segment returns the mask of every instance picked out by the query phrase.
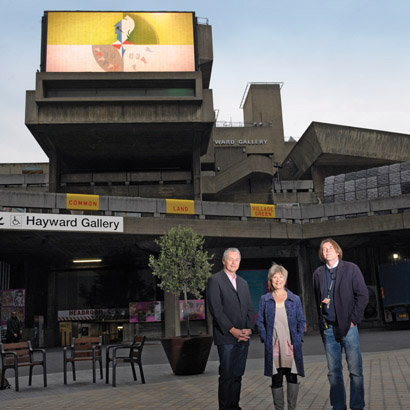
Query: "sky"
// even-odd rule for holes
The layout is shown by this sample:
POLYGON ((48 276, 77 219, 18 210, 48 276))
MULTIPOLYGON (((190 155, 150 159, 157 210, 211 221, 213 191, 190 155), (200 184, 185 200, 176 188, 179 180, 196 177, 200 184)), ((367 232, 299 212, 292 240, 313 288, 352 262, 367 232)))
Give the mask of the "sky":
POLYGON ((0 163, 31 162, 47 162, 48 159, 24 124, 26 90, 35 90, 35 74, 40 64, 41 21, 44 11, 60 10, 147 11, 194 11, 201 20, 207 19, 212 28, 214 60, 210 86, 213 90, 214 108, 219 110, 218 121, 243 122, 243 112, 239 107, 248 82, 284 82, 281 94, 285 137, 300 138, 312 121, 316 121, 410 134, 410 0, 266 0, 257 1, 227 0, 155 1, 55 0, 17 1, 1 0, 2 20, 2 63, 0 67, 0 163))

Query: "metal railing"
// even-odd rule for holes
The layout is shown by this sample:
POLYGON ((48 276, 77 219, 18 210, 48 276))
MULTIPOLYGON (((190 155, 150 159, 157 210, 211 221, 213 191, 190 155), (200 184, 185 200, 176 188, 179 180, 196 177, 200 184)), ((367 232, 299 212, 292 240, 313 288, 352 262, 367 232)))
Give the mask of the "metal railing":
MULTIPOLYGON (((296 204, 286 205, 277 204, 275 218, 269 220, 278 223, 304 223, 355 218, 366 216, 372 216, 410 212, 410 194, 395 197, 360 200, 346 202, 309 205, 296 204)), ((17 207, 19 212, 42 213, 71 213, 66 208, 66 194, 0 191, 0 212, 16 212, 17 207)), ((100 210, 91 212, 93 214, 143 217, 160 217, 164 215, 172 218, 177 216, 167 213, 166 199, 105 196, 100 196, 100 210)), ((245 221, 249 219, 259 219, 252 216, 250 203, 237 203, 202 201, 194 201, 195 207, 194 215, 176 215, 180 217, 202 219, 235 219, 239 221, 245 221)))
POLYGON ((239 108, 243 110, 243 106, 246 99, 247 94, 251 85, 279 85, 280 89, 283 87, 284 83, 282 82, 248 82, 243 95, 239 108))
POLYGON ((272 126, 272 122, 253 122, 247 123, 243 122, 223 121, 216 121, 216 127, 270 127, 272 126))
POLYGON ((209 19, 205 17, 196 17, 197 21, 198 24, 207 25, 209 25, 209 19))

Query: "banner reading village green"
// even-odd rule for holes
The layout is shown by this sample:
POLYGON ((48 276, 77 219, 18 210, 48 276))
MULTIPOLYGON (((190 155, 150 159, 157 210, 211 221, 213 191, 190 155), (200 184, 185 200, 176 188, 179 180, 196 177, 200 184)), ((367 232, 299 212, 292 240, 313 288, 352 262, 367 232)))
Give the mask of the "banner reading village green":
POLYGON ((46 28, 46 39, 42 46, 45 54, 45 71, 50 72, 178 72, 195 71, 194 26, 194 13, 188 12, 54 12, 45 12, 43 21, 46 28))
POLYGON ((275 205, 263 204, 254 204, 250 203, 251 211, 251 217, 264 218, 276 218, 275 205))

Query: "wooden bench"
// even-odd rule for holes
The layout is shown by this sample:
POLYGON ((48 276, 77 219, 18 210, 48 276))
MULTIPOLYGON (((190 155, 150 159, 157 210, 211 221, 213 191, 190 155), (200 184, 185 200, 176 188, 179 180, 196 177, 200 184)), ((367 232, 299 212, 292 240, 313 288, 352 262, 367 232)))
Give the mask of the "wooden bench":
POLYGON ((135 336, 132 344, 124 344, 107 346, 106 351, 106 383, 109 384, 109 363, 112 362, 112 386, 116 388, 116 370, 117 364, 121 362, 126 363, 130 363, 133 373, 134 381, 138 380, 137 379, 135 368, 136 363, 139 367, 141 378, 142 383, 145 384, 145 380, 142 365, 142 352, 146 337, 144 336, 135 336))
POLYGON ((67 363, 72 363, 73 380, 76 381, 75 362, 80 361, 92 361, 93 377, 93 383, 96 383, 96 362, 99 361, 101 379, 103 379, 102 360, 102 336, 97 337, 90 337, 72 338, 72 344, 68 347, 64 347, 63 355, 64 363, 64 384, 67 384, 67 363))
POLYGON ((15 373, 15 390, 19 392, 18 369, 20 367, 30 367, 29 372, 29 387, 32 383, 32 377, 33 367, 40 364, 43 368, 44 387, 47 387, 46 360, 46 353, 44 349, 33 349, 30 341, 27 342, 8 343, 6 344, 0 343, 1 355, 2 369, 1 386, 3 389, 4 385, 5 373, 7 369, 14 369, 15 373), (35 360, 34 353, 42 353, 42 360, 35 360))

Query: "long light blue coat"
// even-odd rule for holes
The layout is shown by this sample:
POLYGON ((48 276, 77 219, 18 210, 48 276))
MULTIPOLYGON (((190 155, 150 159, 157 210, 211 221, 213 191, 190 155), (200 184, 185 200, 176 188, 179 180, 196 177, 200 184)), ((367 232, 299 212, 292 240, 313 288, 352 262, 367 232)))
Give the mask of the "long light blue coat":
MULTIPOLYGON (((257 318, 257 324, 261 340, 265 345, 265 358, 264 375, 270 377, 277 372, 273 360, 273 334, 276 308, 276 304, 271 292, 261 296, 257 318)), ((288 295, 285 304, 292 345, 294 350, 294 358, 298 375, 304 376, 304 369, 302 349, 303 336, 305 328, 305 318, 303 312, 302 305, 299 296, 295 295, 291 291, 287 290, 288 295)))

